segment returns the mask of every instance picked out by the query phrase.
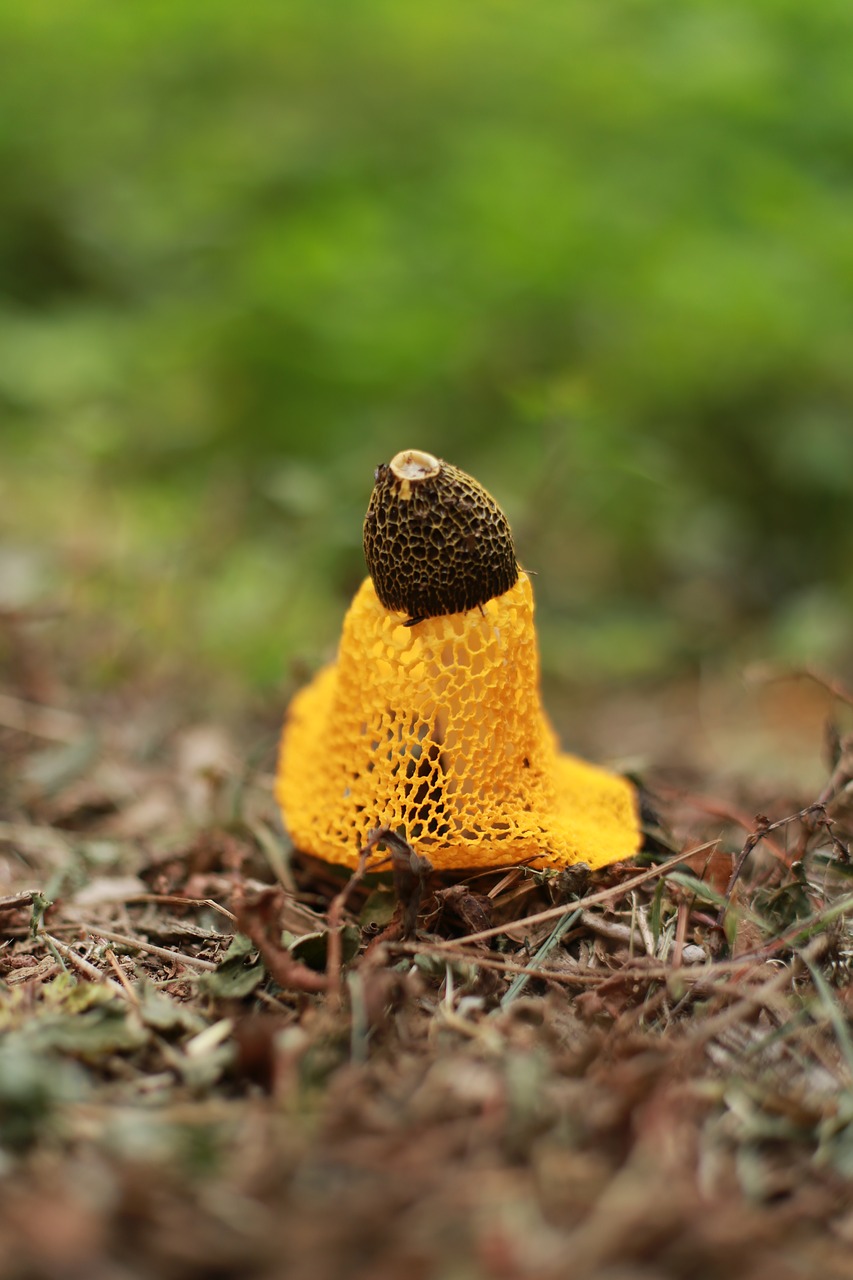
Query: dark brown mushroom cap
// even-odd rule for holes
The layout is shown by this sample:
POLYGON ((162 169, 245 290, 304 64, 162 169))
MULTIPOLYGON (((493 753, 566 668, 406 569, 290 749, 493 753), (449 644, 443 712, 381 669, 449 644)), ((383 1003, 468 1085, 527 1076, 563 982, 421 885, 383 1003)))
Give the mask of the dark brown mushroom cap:
POLYGON ((411 621, 469 610, 511 589, 519 575, 509 522, 493 498, 475 479, 450 464, 418 450, 406 450, 377 468, 374 488, 364 522, 364 553, 378 598, 387 609, 407 614, 411 621))

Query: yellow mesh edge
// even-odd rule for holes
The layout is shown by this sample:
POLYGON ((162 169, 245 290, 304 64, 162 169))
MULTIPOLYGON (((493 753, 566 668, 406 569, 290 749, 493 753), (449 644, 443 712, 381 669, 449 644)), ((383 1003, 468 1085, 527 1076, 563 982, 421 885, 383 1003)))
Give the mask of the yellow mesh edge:
POLYGON ((538 660, 530 582, 523 573, 513 588, 477 610, 427 620, 410 629, 381 606, 369 577, 361 586, 345 619, 338 661, 321 671, 292 701, 283 734, 276 793, 294 844, 304 852, 353 867, 370 828, 385 824, 398 831, 441 869, 493 866, 529 860, 539 868, 557 868, 581 861, 595 868, 632 856, 640 845, 635 789, 625 780, 557 750, 556 739, 540 705, 538 660))

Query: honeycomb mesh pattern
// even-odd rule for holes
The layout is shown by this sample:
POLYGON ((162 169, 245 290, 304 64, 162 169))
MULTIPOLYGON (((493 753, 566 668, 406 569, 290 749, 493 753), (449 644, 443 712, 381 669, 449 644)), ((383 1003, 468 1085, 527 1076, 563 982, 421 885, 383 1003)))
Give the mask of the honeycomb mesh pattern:
POLYGON ((522 573, 512 588, 477 610, 431 618, 410 629, 383 607, 369 578, 362 584, 347 615, 337 661, 320 672, 293 700, 283 736, 276 793, 297 849, 353 868, 369 829, 384 824, 399 832, 438 868, 496 866, 530 859, 539 868, 557 868, 581 861, 594 868, 634 855, 640 842, 635 793, 628 781, 558 751, 556 738, 540 706, 538 653, 533 622, 533 599, 529 579, 522 573))
POLYGON ((518 571, 509 521, 490 494, 472 476, 441 460, 437 474, 416 481, 399 479, 388 465, 379 466, 364 525, 364 547, 366 562, 380 601, 389 609, 405 613, 412 618, 427 618, 469 610, 510 589, 517 579, 518 571))

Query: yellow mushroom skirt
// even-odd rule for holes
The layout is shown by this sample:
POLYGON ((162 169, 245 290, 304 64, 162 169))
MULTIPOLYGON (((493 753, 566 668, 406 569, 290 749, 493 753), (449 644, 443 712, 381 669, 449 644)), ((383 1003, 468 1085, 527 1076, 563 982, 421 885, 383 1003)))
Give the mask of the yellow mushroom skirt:
POLYGON ((523 862, 548 870, 582 862, 594 868, 635 855, 640 843, 636 796, 629 781, 561 752, 540 704, 539 665, 530 581, 522 572, 513 587, 475 610, 430 618, 409 627, 380 603, 370 577, 363 582, 345 619, 338 660, 322 671, 292 702, 282 739, 276 794, 297 849, 353 868, 370 829, 388 825, 440 869, 490 867, 523 862))

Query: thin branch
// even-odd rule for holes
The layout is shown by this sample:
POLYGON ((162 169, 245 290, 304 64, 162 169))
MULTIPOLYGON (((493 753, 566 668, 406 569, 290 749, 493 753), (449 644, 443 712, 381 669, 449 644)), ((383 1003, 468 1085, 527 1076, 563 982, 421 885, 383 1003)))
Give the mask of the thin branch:
MULTIPOLYGON (((696 854, 715 846, 719 841, 715 839, 684 851, 664 863, 651 868, 615 886, 587 895, 571 904, 585 909, 590 906, 616 899, 640 885, 658 878, 696 854)), ((440 947, 451 947, 474 942, 480 942, 506 932, 506 925, 500 925, 447 942, 436 944, 440 947)), ((567 903, 529 916, 523 920, 526 926, 558 919, 565 914, 567 903)))
MULTIPOLYGON (((724 895, 724 901, 719 910, 717 924, 719 928, 723 928, 728 907, 735 887, 747 860, 754 848, 770 833, 815 814, 820 814, 826 820, 825 806, 820 802, 816 802, 795 813, 772 822, 763 813, 756 816, 754 829, 749 835, 736 861, 724 895)), ((830 840, 834 835, 830 830, 830 840)), ((846 848, 842 845, 845 854, 847 854, 846 848)))
POLYGON ((11 910, 21 907, 32 905, 34 891, 24 891, 19 893, 0 897, 0 912, 11 910))
POLYGON ((135 893, 117 900, 127 905, 142 903, 151 903, 199 907, 206 907, 219 913, 232 922, 236 922, 236 915, 211 898, 204 899, 187 897, 180 895, 140 893, 135 893))
POLYGON ((168 960, 206 971, 216 971, 217 964, 199 958, 158 946, 138 938, 131 937, 103 929, 99 927, 84 924, 77 926, 90 936, 113 942, 168 960))
POLYGON ((90 980, 103 984, 123 999, 127 998, 127 994, 122 985, 106 975, 65 943, 48 933, 42 932, 38 936, 53 947, 90 980))
POLYGON ((135 1005, 139 1005, 139 999, 136 992, 119 964, 116 956, 112 948, 107 948, 105 955, 110 965, 114 971, 129 1000, 135 1005))
POLYGON ((368 861, 381 839, 382 828, 369 831, 365 845, 360 851, 357 866, 343 888, 331 902, 327 912, 327 945, 326 988, 329 1005, 333 1008, 339 1008, 341 1001, 341 980, 342 960, 341 931, 343 914, 349 895, 365 874, 368 861))
POLYGON ((239 885, 235 897, 238 931, 248 937, 259 952, 269 975, 283 989, 314 993, 326 991, 327 975, 315 971, 293 957, 279 942, 282 891, 279 887, 267 888, 248 900, 239 885))

